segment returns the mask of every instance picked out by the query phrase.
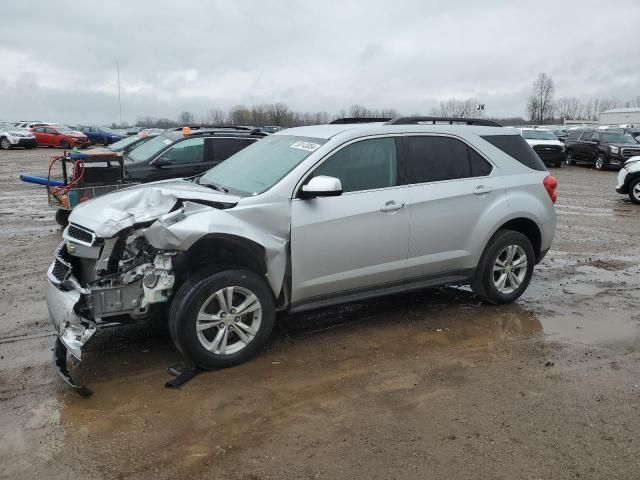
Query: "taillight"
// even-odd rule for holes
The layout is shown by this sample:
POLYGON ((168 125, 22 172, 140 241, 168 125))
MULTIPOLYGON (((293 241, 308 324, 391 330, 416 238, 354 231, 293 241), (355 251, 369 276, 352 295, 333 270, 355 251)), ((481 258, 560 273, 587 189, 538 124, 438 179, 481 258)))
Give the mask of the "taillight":
POLYGON ((557 191, 558 182, 553 176, 549 175, 544 178, 543 183, 544 187, 546 190, 553 204, 555 204, 557 199, 557 194, 556 189, 557 191))

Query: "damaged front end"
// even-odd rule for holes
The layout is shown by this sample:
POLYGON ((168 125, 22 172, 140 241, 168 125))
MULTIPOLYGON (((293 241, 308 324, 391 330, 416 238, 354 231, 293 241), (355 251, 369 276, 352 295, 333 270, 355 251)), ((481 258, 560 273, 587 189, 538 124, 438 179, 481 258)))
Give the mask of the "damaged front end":
POLYGON ((166 302, 170 298, 175 279, 173 271, 173 259, 175 252, 155 249, 144 238, 142 229, 128 228, 112 238, 100 239, 91 231, 72 223, 64 232, 63 241, 55 251, 54 260, 47 272, 46 300, 50 315, 59 336, 54 351, 54 362, 58 372, 65 382, 80 393, 82 388, 71 379, 66 364, 67 351, 80 361, 82 357, 82 350, 98 330, 126 323, 136 322, 148 318, 151 304, 166 302))

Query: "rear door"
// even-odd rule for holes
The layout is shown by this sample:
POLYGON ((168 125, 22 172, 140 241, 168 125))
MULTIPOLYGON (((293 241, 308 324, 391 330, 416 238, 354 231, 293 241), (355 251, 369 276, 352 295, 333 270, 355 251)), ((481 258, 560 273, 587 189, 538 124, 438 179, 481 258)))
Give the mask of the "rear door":
POLYGON ((204 149, 205 139, 201 137, 188 138, 173 145, 162 153, 151 162, 151 181, 173 178, 181 178, 196 175, 204 171, 208 167, 204 160, 204 149), (159 163, 167 163, 162 165, 159 163))
POLYGON ((483 215, 505 192, 499 177, 492 174, 495 167, 475 149, 457 137, 441 135, 405 135, 404 140, 409 170, 409 183, 410 241, 406 283, 426 281, 431 277, 446 274, 464 275, 468 269, 474 268, 474 257, 478 253, 473 249, 474 241, 472 233, 477 231, 476 227, 483 215))
POLYGON ((324 175, 340 178, 344 192, 340 196, 305 199, 295 197, 292 201, 291 234, 292 302, 295 303, 394 287, 401 289, 406 267, 409 230, 409 216, 406 206, 408 195, 398 151, 399 137, 377 137, 350 142, 333 153, 311 172, 306 181, 313 176, 324 175))
POLYGON ((599 152, 599 147, 601 139, 599 131, 594 131, 591 137, 589 142, 585 142, 585 152, 586 158, 593 162, 594 162, 599 152))

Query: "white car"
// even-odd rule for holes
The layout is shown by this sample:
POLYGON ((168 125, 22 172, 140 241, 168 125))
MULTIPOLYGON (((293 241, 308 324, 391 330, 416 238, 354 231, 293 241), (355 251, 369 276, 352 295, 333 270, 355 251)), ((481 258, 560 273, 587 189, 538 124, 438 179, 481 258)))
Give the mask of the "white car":
POLYGON ((565 158, 565 146, 555 135, 551 130, 540 128, 519 128, 520 134, 538 155, 545 164, 550 164, 556 167, 561 167, 565 158))
POLYGON ((35 137, 32 132, 21 129, 9 123, 0 123, 0 148, 7 151, 13 147, 19 147, 32 148, 38 145, 35 137))
POLYGON ((616 191, 621 194, 627 194, 633 203, 640 204, 640 156, 635 156, 628 159, 625 163, 623 167, 619 172, 618 177, 618 181, 616 191))

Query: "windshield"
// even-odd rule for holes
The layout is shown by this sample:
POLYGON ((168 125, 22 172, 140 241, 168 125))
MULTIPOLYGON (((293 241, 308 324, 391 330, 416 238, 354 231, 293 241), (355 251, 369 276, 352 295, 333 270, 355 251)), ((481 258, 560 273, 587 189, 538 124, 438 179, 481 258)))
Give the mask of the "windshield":
POLYGON ((56 126, 52 126, 60 133, 71 134, 75 133, 75 131, 66 126, 60 125, 54 125, 56 126))
POLYGON ((108 149, 114 152, 119 152, 136 142, 141 141, 141 137, 134 135, 136 136, 127 137, 110 145, 108 149))
POLYGON ((250 194, 262 193, 272 187, 313 152, 326 142, 326 139, 311 138, 296 136, 274 135, 260 140, 235 154, 206 173, 198 180, 202 184, 212 183, 228 189, 250 194))
POLYGON ((634 144, 639 143, 630 135, 619 133, 607 132, 602 134, 603 140, 608 143, 615 143, 634 144))
POLYGON ((522 130, 522 134, 523 138, 527 139, 538 140, 557 140, 556 136, 550 131, 544 130, 522 130))
POLYGON ((129 152, 127 156, 128 159, 135 162, 140 161, 144 161, 152 158, 177 140, 182 137, 181 131, 171 131, 155 137, 129 152))

